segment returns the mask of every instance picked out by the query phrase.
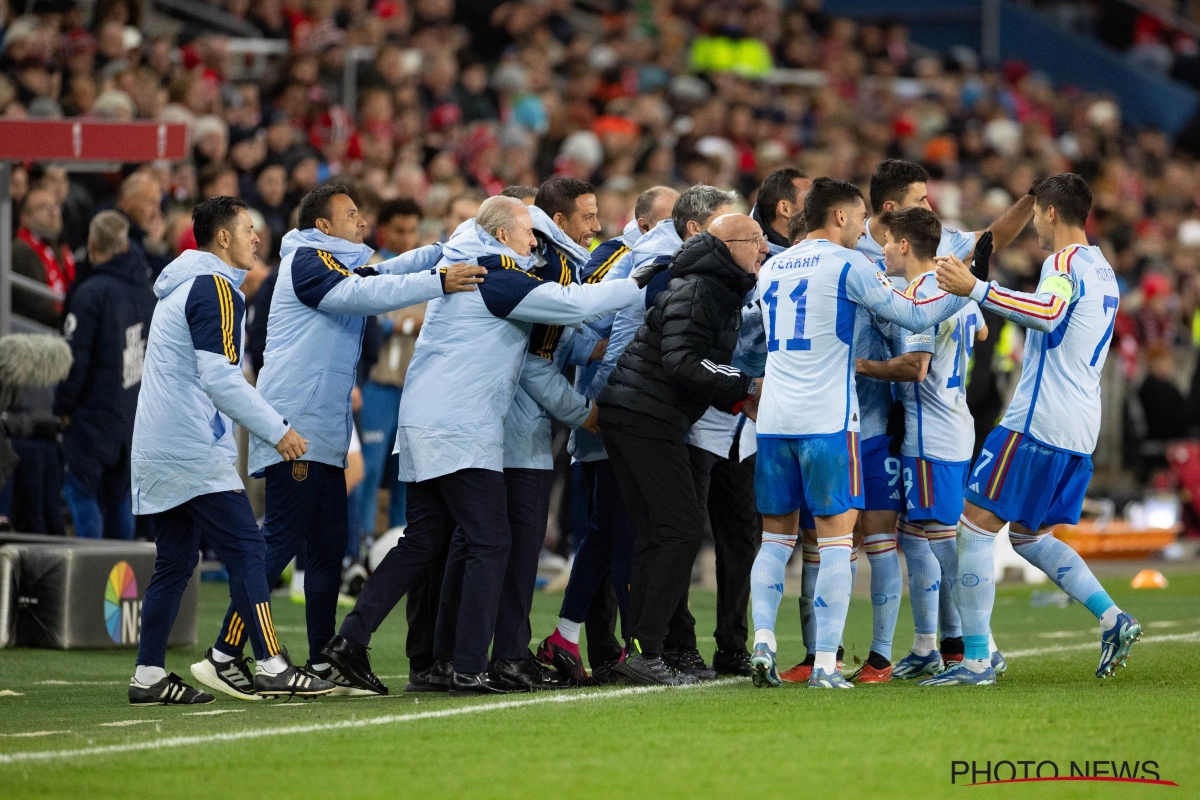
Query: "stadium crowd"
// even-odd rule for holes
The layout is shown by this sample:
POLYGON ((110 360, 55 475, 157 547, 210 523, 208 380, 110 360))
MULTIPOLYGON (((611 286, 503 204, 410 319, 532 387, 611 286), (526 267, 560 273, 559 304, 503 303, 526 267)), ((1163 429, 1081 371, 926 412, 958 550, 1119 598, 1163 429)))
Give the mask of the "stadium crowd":
MULTIPOLYGON (((237 80, 240 68, 222 36, 152 35, 138 2, 98 2, 90 19, 74 3, 38 0, 5 24, 0 57, 0 114, 21 118, 153 119, 188 123, 194 152, 187 163, 145 165, 114 174, 68 174, 60 167, 16 166, 14 270, 67 294, 62 304, 14 290, 14 311, 79 339, 143 327, 134 340, 121 339, 123 359, 140 360, 149 326, 148 284, 174 259, 197 245, 192 212, 206 199, 241 197, 258 236, 252 268, 240 287, 246 304, 246 371, 253 380, 264 365, 266 325, 289 230, 303 230, 301 200, 323 185, 347 184, 378 264, 449 237, 503 191, 528 202, 551 176, 592 182, 596 208, 586 223, 571 222, 575 207, 550 198, 538 205, 576 247, 592 248, 642 222, 634 202, 652 187, 710 186, 733 194, 698 199, 696 234, 717 210, 751 212, 767 177, 786 167, 868 185, 879 162, 898 157, 925 165, 930 203, 948 227, 980 232, 995 223, 1040 177, 1066 172, 1083 175, 1095 193, 1087 232, 1114 266, 1124 299, 1115 341, 1127 379, 1139 380, 1148 356, 1167 392, 1179 370, 1177 346, 1190 344, 1200 298, 1200 167, 1161 133, 1129 129, 1113 100, 1053 86, 1049 77, 1009 63, 999 72, 982 71, 972 54, 934 55, 911 44, 903 26, 863 26, 827 15, 811 0, 782 9, 768 2, 620 4, 600 15, 565 2, 504 3, 486 20, 456 18, 452 2, 226 2, 223 8, 292 47, 268 81, 237 80), (376 57, 358 73, 357 109, 343 107, 343 69, 350 45, 374 45, 376 57), (104 290, 128 305, 129 316, 109 331, 88 330, 106 304, 104 290)), ((127 480, 131 432, 104 426, 104 414, 127 415, 138 387, 105 392, 89 386, 78 371, 49 400, 31 395, 18 410, 33 422, 12 442, 21 460, 6 492, 12 524, 24 531, 63 532, 63 497, 77 535, 133 535, 127 480)), ((372 317, 352 390, 365 479, 348 501, 352 559, 360 536, 376 535, 377 488, 389 487, 388 527, 405 521, 405 470, 388 463, 413 345, 424 323, 419 308, 372 317)), ((1003 407, 1021 358, 1020 334, 992 338, 971 387, 980 444, 1003 407)), ((996 255, 995 276, 1008 287, 1033 291, 1045 253, 1028 232, 996 255)), ((1178 413, 1178 402, 1146 402, 1148 428, 1171 431, 1154 413, 1178 413)), ((780 212, 758 205, 754 216, 766 234, 780 212)), ((268 623, 253 641, 273 658, 268 623)), ((694 633, 683 632, 674 649, 694 650, 694 633)), ((237 639, 238 614, 233 610, 224 635, 237 639)))

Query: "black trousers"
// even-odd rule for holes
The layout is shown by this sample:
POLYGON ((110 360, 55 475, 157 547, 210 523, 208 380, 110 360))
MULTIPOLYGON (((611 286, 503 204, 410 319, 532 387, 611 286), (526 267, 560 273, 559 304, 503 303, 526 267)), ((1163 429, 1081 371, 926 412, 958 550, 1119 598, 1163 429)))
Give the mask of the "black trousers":
POLYGON ((408 525, 403 536, 364 585, 354 609, 343 622, 340 633, 359 645, 367 645, 372 635, 398 602, 435 563, 458 526, 463 533, 467 554, 463 577, 464 592, 460 601, 454 661, 459 672, 479 673, 487 669, 487 652, 493 636, 499 598, 510 547, 511 535, 508 522, 504 474, 493 470, 467 469, 428 480, 408 484, 408 525))
POLYGON ((406 596, 406 617, 408 628, 406 643, 406 654, 410 663, 410 672, 423 671, 433 666, 435 629, 450 542, 448 538, 427 570, 419 576, 406 596))
POLYGON ((739 462, 736 442, 731 458, 718 460, 710 474, 711 481, 706 505, 715 545, 717 593, 717 622, 714 634, 718 650, 734 652, 745 650, 749 634, 747 615, 750 598, 750 577, 761 539, 761 518, 756 512, 754 489, 755 457, 739 462))
MULTIPOLYGON (((553 470, 527 469, 506 469, 504 473, 511 544, 500 594, 492 647, 492 658, 518 660, 528 657, 531 634, 529 618, 536 581, 539 553, 546 534, 550 493, 554 478, 553 470)), ((453 661, 460 672, 469 671, 460 668, 456 656, 461 603, 465 593, 472 590, 464 581, 468 553, 464 534, 455 531, 446 565, 434 642, 434 655, 437 660, 453 661)))
POLYGON ((686 598, 694 562, 703 539, 704 525, 692 475, 691 459, 686 444, 637 436, 603 427, 603 416, 601 433, 614 470, 634 533, 634 555, 630 599, 633 618, 633 638, 643 654, 657 655, 662 652, 671 618, 681 606, 686 615, 686 598))

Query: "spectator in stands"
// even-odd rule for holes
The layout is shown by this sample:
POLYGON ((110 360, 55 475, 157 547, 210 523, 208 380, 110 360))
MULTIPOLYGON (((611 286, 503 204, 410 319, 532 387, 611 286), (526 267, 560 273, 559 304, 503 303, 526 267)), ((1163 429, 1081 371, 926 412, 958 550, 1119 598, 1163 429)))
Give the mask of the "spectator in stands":
POLYGON ((88 252, 93 274, 71 297, 62 330, 72 349, 73 362, 69 376, 55 391, 54 410, 64 428, 63 451, 66 468, 64 492, 79 537, 133 539, 134 527, 130 490, 130 451, 146 343, 156 300, 148 281, 149 269, 141 252, 130 248, 128 220, 116 211, 102 211, 89 224, 88 252))
MULTIPOLYGON (((389 458, 395 441, 399 406, 406 373, 424 317, 425 303, 390 312, 378 317, 383 339, 378 357, 362 390, 361 437, 365 474, 357 514, 361 531, 351 532, 348 554, 357 558, 359 537, 375 535, 378 490, 385 479, 389 491, 388 528, 404 525, 406 520, 405 484, 397 479, 394 459, 389 458)), ((400 199, 384 203, 379 212, 375 235, 378 246, 377 255, 386 260, 416 249, 419 244, 419 227, 422 217, 420 206, 410 199, 400 199)))
POLYGON ((116 209, 126 216, 130 223, 128 238, 132 250, 139 250, 151 269, 151 276, 154 280, 173 256, 166 250, 165 236, 166 226, 162 209, 163 194, 161 185, 147 172, 135 172, 122 183, 116 198, 116 209))
MULTIPOLYGON (((50 186, 35 186, 27 194, 21 207, 20 222, 12 253, 12 267, 14 272, 64 295, 76 277, 75 260, 69 248, 64 247, 60 241, 63 229, 62 207, 50 186)), ((62 307, 60 302, 36 295, 31 292, 18 290, 13 293, 13 312, 49 326, 57 327, 62 307)))
POLYGON ((1188 403, 1176 382, 1175 358, 1171 346, 1164 341, 1156 341, 1149 345, 1145 350, 1147 374, 1137 393, 1145 415, 1146 429, 1146 439, 1152 441, 1166 441, 1185 438, 1189 435, 1188 403))
POLYGON ((476 190, 469 190, 458 195, 450 200, 447 206, 443 241, 449 238, 461 223, 476 216, 480 206, 484 199, 476 190))

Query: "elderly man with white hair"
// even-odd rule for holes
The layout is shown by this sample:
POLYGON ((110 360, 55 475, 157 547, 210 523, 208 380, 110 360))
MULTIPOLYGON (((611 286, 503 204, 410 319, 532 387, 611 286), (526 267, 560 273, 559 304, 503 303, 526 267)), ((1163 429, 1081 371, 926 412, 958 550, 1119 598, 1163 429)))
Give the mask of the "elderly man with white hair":
POLYGON ((488 657, 511 540, 504 475, 504 426, 524 361, 532 324, 575 325, 602 317, 633 302, 656 268, 634 273, 630 279, 585 286, 544 281, 530 273, 536 241, 531 214, 519 200, 495 196, 483 202, 475 219, 462 223, 443 247, 444 262, 482 265, 489 270, 479 291, 431 300, 410 366, 400 407, 396 451, 399 456, 399 477, 408 483, 408 528, 366 583, 356 605, 323 653, 354 686, 386 695, 388 689, 371 670, 366 650, 372 634, 438 555, 458 525, 467 547, 450 691, 454 695, 503 692, 504 685, 488 676, 488 657))

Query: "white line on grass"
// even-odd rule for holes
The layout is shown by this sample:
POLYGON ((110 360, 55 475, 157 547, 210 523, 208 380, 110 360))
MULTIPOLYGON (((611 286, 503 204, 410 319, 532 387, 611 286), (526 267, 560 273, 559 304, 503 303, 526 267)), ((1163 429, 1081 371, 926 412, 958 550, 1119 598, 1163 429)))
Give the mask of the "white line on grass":
POLYGON ((211 716, 232 713, 242 713, 245 711, 241 709, 221 709, 217 710, 183 713, 181 716, 211 716))
POLYGON ((0 737, 11 738, 31 738, 62 734, 68 734, 72 732, 66 729, 62 731, 40 731, 4 734, 0 734, 0 737))
POLYGON ((64 686, 106 686, 127 685, 128 681, 77 681, 55 680, 34 681, 31 685, 64 686))
MULTIPOLYGON (((1074 651, 1094 649, 1099 650, 1099 645, 1096 641, 1082 644, 1062 645, 1040 648, 1013 651, 1009 652, 1001 651, 1006 659, 1055 654, 1074 651)), ((1141 644, 1150 644, 1168 642, 1200 642, 1200 632, 1192 632, 1192 633, 1144 636, 1140 641, 1141 644)))
POLYGON ((123 727, 149 723, 161 722, 157 719, 136 719, 134 720, 128 720, 105 723, 99 723, 98 726, 105 727, 123 727))
MULTIPOLYGON (((64 750, 30 751, 0 754, 0 764, 9 764, 21 762, 58 760, 97 755, 106 755, 271 737, 350 729, 472 714, 553 703, 565 704, 595 700, 610 700, 625 697, 665 691, 668 687, 652 686, 589 693, 549 694, 528 699, 486 703, 415 713, 388 715, 365 719, 344 720, 337 722, 257 729, 211 734, 173 737, 156 740, 64 750)), ((733 681, 725 680, 676 688, 677 691, 724 685, 733 681)))

